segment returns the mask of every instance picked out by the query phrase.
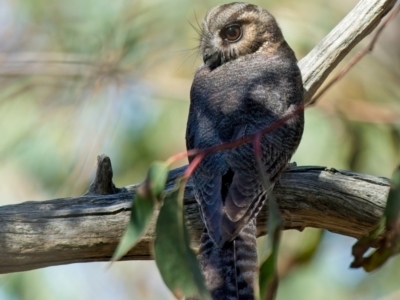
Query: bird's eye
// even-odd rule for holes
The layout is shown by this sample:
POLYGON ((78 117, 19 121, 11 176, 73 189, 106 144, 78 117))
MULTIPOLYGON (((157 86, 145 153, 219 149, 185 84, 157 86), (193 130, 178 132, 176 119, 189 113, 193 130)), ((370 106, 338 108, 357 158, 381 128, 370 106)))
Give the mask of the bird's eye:
POLYGON ((221 30, 221 35, 223 39, 229 42, 235 42, 239 40, 241 38, 242 34, 242 30, 240 26, 238 25, 229 25, 221 30))

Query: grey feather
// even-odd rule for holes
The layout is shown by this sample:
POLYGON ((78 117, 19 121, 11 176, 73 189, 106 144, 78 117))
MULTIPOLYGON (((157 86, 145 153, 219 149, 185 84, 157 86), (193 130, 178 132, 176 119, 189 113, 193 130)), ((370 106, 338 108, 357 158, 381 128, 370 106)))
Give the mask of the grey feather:
MULTIPOLYGON (((243 3, 232 3, 219 6, 210 11, 203 21, 200 50, 205 62, 196 72, 191 90, 191 100, 187 127, 186 140, 188 149, 203 149, 234 140, 259 131, 267 126, 272 124, 303 103, 303 88, 300 71, 294 53, 285 41, 275 19, 265 10, 257 6, 243 3), (232 41, 240 29, 239 39, 232 41)), ((200 207, 206 230, 203 235, 201 251, 199 256, 205 275, 207 284, 216 299, 253 299, 254 294, 253 287, 256 269, 252 267, 244 272, 238 266, 247 265, 238 253, 255 253, 255 218, 265 201, 267 192, 262 187, 252 144, 249 143, 234 149, 213 154, 203 160, 193 174, 194 193, 200 207), (239 281, 245 285, 239 288, 232 283, 239 281), (232 294, 233 285, 236 292, 232 294), (232 269, 233 261, 236 267, 232 269), (223 298, 224 290, 227 296, 223 298), (231 254, 236 256, 233 260, 231 254)), ((272 187, 279 178, 297 147, 300 141, 303 130, 304 117, 301 113, 261 139, 262 161, 272 187)), ((248 261, 256 265, 256 255, 248 261)))

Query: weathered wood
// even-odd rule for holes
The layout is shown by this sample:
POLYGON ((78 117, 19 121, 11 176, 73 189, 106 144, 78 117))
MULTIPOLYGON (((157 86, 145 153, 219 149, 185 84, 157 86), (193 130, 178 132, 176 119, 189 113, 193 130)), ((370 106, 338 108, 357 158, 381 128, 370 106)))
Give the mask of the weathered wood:
POLYGON ((354 47, 358 43, 365 37, 378 25, 381 20, 395 4, 397 0, 361 0, 349 14, 309 53, 298 63, 302 73, 305 91, 305 102, 309 102, 317 90, 332 71, 340 62, 354 47))
MULTIPOLYGON (((15 205, 0 207, 0 273, 5 273, 28 270, 44 267, 79 262, 104 261, 109 260, 121 236, 128 221, 130 203, 136 186, 128 186, 126 191, 111 195, 89 195, 73 198, 64 198, 40 202, 31 201, 15 205)), ((389 187, 389 179, 318 167, 296 167, 286 172, 274 190, 285 219, 285 229, 302 229, 306 227, 322 228, 348 236, 359 237, 368 231, 377 222, 383 211, 389 187)), ((197 241, 203 229, 197 205, 193 197, 190 181, 185 193, 185 204, 186 216, 193 242, 197 241)), ((150 259, 150 245, 154 235, 155 216, 151 225, 143 240, 123 259, 150 259)), ((265 208, 258 218, 258 227, 260 236, 266 232, 266 220, 267 212, 265 208)), ((168 189, 173 187, 176 177, 182 173, 183 168, 172 170, 168 182, 168 189)))

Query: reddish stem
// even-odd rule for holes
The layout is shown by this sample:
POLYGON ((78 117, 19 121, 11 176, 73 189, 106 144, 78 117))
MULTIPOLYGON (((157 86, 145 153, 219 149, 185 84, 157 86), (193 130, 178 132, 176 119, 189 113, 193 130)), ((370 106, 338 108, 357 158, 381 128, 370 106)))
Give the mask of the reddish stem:
POLYGON ((206 155, 205 152, 200 152, 192 161, 187 168, 184 173, 183 178, 188 179, 192 174, 196 168, 198 166, 205 156, 206 155))

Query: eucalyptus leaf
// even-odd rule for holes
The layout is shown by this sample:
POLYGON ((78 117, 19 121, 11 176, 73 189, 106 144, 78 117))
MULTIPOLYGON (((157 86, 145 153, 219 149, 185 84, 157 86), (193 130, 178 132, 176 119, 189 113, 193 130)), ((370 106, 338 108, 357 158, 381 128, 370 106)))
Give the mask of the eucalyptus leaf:
POLYGON ((149 224, 153 214, 155 203, 152 198, 146 198, 137 193, 132 203, 130 220, 126 229, 110 261, 116 261, 122 258, 128 251, 132 249, 141 237, 147 228, 149 224))
POLYGON ((266 257, 261 257, 261 263, 259 275, 260 299, 269 299, 267 300, 275 299, 278 287, 278 282, 279 282, 277 270, 277 266, 281 234, 283 227, 283 220, 278 207, 275 198, 271 190, 268 196, 269 206, 268 232, 268 236, 266 240, 268 244, 269 251, 265 253, 266 257))
POLYGON ((130 220, 117 248, 113 255, 111 260, 114 261, 118 260, 123 257, 126 253, 134 247, 146 230, 151 220, 155 206, 156 200, 160 201, 160 198, 165 186, 168 175, 169 168, 167 164, 162 162, 155 162, 150 168, 146 179, 142 185, 137 190, 135 197, 132 202, 130 220))
POLYGON ((353 246, 352 253, 354 257, 354 260, 351 265, 352 268, 357 268, 362 267, 365 271, 370 272, 380 267, 391 257, 398 254, 400 251, 400 168, 397 168, 392 178, 392 182, 384 214, 377 226, 373 230, 363 237, 353 246), (378 248, 373 253, 366 257, 363 257, 370 247, 375 247, 378 243, 378 248))
MULTIPOLYGON (((275 299, 277 292, 279 280, 277 270, 277 264, 281 232, 283 228, 283 220, 276 201, 272 191, 272 187, 268 175, 265 171, 261 158, 256 155, 256 159, 258 166, 261 181, 265 190, 269 193, 267 199, 269 206, 268 231, 268 236, 265 242, 268 244, 262 246, 262 256, 260 259, 261 264, 259 274, 259 286, 260 292, 259 299, 266 299, 270 300, 275 299)), ((255 151, 256 154, 262 152, 258 151, 255 151)), ((259 145, 255 145, 256 148, 259 145)))
POLYGON ((166 196, 159 214, 156 226, 156 237, 154 243, 155 260, 161 275, 165 283, 174 295, 178 298, 182 298, 183 296, 196 295, 203 299, 211 299, 210 295, 205 285, 203 276, 195 254, 190 247, 190 242, 188 232, 184 222, 183 199, 183 194, 185 186, 179 183, 179 189, 174 190, 172 193, 166 196))
POLYGON ((148 173, 148 177, 150 189, 152 194, 155 197, 159 199, 164 190, 166 183, 168 177, 169 165, 164 162, 154 162, 150 168, 148 173))
POLYGON ((386 218, 387 225, 394 223, 399 220, 400 212, 400 166, 394 173, 393 178, 392 176, 391 186, 392 186, 389 193, 387 202, 384 214, 386 218))

